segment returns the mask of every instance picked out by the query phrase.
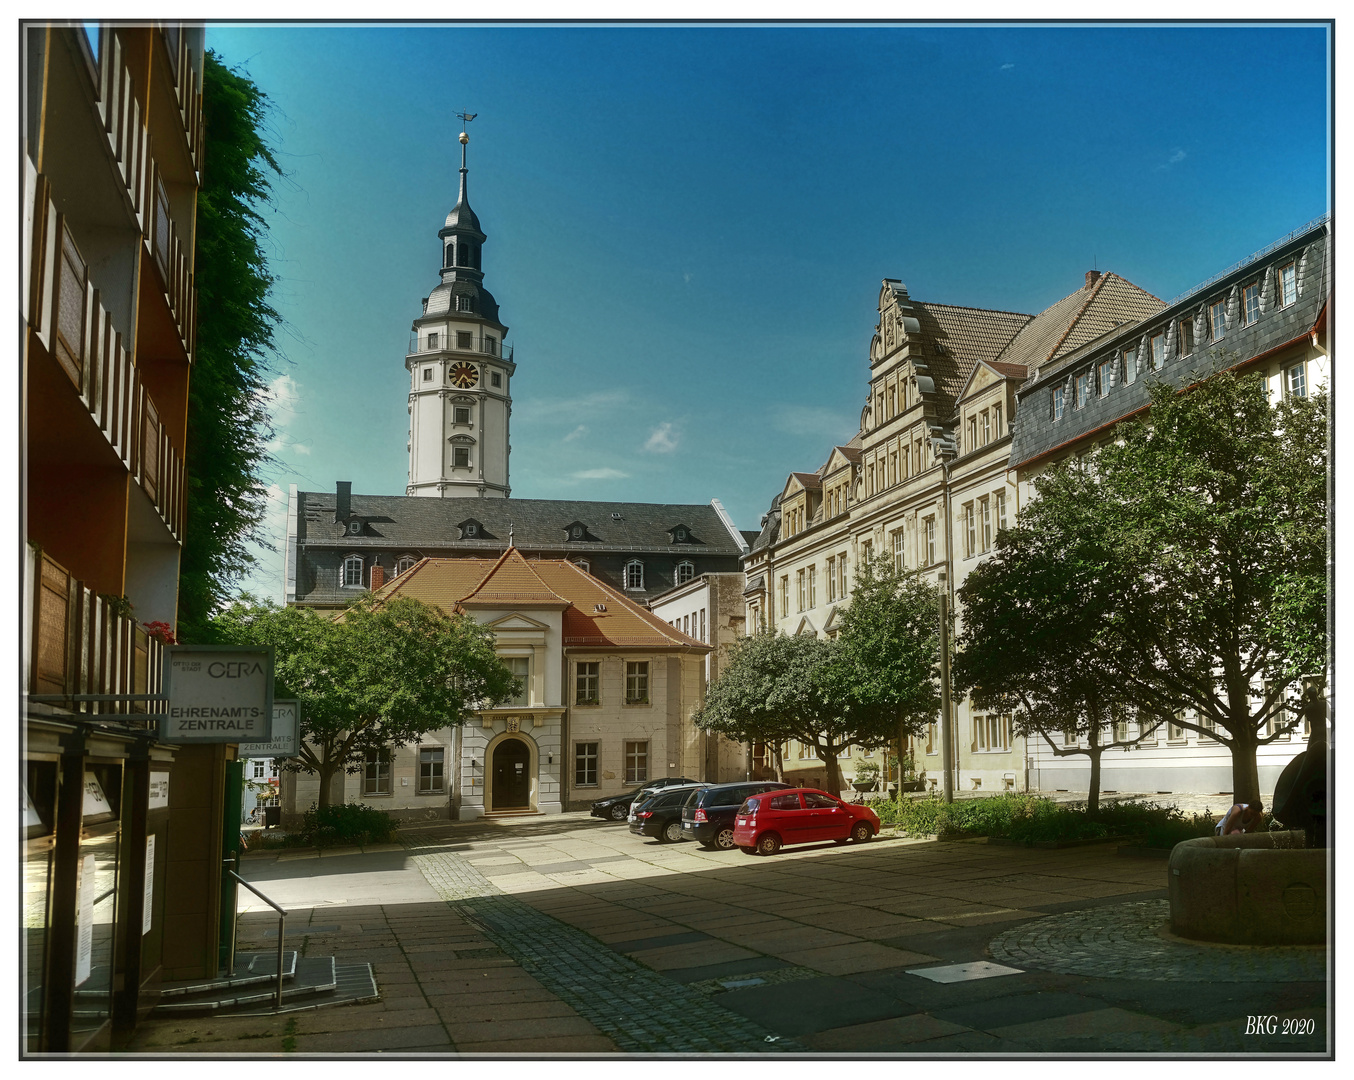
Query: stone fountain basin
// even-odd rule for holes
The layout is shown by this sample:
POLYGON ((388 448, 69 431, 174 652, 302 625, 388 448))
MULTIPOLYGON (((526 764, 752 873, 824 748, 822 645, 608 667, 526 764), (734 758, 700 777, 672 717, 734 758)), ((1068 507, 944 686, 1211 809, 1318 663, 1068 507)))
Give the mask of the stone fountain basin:
POLYGON ((1226 943, 1260 945, 1292 945, 1323 944, 1326 940, 1327 910, 1327 848, 1306 849, 1304 832, 1286 831, 1191 839, 1175 846, 1169 859, 1168 878, 1172 932, 1182 937, 1226 943))

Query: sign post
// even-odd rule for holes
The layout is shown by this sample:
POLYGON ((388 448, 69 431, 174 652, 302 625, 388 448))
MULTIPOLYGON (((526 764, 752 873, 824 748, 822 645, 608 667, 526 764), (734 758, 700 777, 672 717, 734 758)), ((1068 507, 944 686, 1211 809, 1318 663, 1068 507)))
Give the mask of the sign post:
POLYGON ((166 743, 242 743, 267 742, 271 737, 273 702, 273 669, 274 649, 270 647, 196 646, 166 646, 163 681, 168 709, 160 716, 159 740, 166 743))

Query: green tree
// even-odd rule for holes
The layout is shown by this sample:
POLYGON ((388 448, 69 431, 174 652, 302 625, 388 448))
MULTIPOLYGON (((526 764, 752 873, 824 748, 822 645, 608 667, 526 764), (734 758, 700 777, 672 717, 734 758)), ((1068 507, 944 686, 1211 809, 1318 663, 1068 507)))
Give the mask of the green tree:
POLYGON ((411 598, 398 598, 378 607, 366 600, 359 601, 334 620, 306 609, 254 603, 246 597, 213 618, 215 638, 224 643, 274 646, 276 695, 300 701, 302 744, 296 768, 319 776, 321 808, 330 805, 332 779, 342 771, 358 773, 368 752, 403 746, 431 729, 461 724, 474 709, 505 700, 521 688, 495 654, 493 633, 465 615, 447 615, 438 608, 411 598))
POLYGON ((270 200, 270 177, 282 174, 262 131, 269 102, 253 82, 224 65, 210 50, 203 59, 203 183, 198 195, 195 272, 198 301, 197 348, 189 389, 186 456, 187 488, 186 525, 180 572, 178 637, 187 643, 209 640, 209 618, 255 560, 248 547, 267 508, 267 490, 261 476, 268 462, 267 444, 272 435, 268 412, 267 363, 279 317, 268 301, 273 279, 261 244, 266 225, 260 211, 270 200))
POLYGON ((1114 644, 1108 632, 1120 594, 1128 585, 1096 501, 1096 479, 1084 460, 1078 459, 1037 479, 1038 497, 1016 525, 997 534, 995 555, 971 571, 959 591, 964 617, 950 674, 957 696, 969 694, 976 708, 1012 712, 1015 734, 1043 740, 1055 756, 1086 755, 1090 765, 1088 809, 1098 809, 1102 757, 1107 750, 1132 745, 1156 730, 1158 722, 1145 715, 1134 740, 1106 739, 1106 729, 1132 711, 1113 662, 1114 644))
MULTIPOLYGON (((1095 625, 1077 616, 1075 591, 1053 603, 1052 615, 1087 627, 1084 646, 1054 653, 1054 661, 1103 667, 1117 697, 1148 723, 1172 721, 1216 739, 1231 751, 1235 797, 1245 802, 1259 797, 1256 749, 1295 727, 1297 716, 1285 713, 1294 685, 1309 675, 1308 694, 1321 694, 1326 676, 1326 494, 1327 450, 1325 395, 1270 404, 1263 378, 1220 372, 1180 388, 1162 382, 1152 387, 1150 415, 1119 428, 1119 441, 1089 455, 1083 467, 1058 470, 1035 484, 1039 496, 1021 510, 1021 527, 1044 534, 1049 553, 1061 551, 1076 565, 1067 571, 1095 625)), ((995 583, 1000 567, 978 582, 1018 611, 1047 602, 1048 579, 1012 569, 1006 581, 995 583)), ((969 640, 984 632, 986 649, 1006 651, 1011 669, 1028 669, 1041 662, 1028 642, 977 627, 969 640)), ((965 612, 966 623, 994 617, 996 603, 965 612)), ((968 681, 994 692, 973 669, 968 681)))
POLYGON ((791 738, 811 747, 827 767, 829 789, 840 792, 843 784, 837 756, 849 746, 881 747, 896 739, 901 729, 916 735, 939 707, 939 694, 934 680, 938 651, 937 596, 932 586, 898 574, 882 560, 861 570, 838 639, 761 634, 739 640, 719 678, 708 687, 705 701, 694 717, 697 727, 743 741, 764 741, 776 746, 791 738))

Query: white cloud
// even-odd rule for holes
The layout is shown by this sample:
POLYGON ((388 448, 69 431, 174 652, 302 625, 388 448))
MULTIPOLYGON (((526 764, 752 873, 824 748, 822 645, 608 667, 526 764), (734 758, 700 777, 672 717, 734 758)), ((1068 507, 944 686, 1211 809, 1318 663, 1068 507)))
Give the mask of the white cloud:
POLYGON ((562 442, 570 442, 579 438, 589 430, 586 424, 580 424, 572 431, 563 437, 562 442))
POLYGON ((673 424, 669 422, 663 422, 652 430, 645 444, 643 449, 656 453, 670 453, 676 450, 678 446, 678 438, 673 429, 673 424))
POLYGON ((589 415, 595 418, 598 413, 607 413, 627 404, 630 399, 628 391, 620 389, 611 391, 603 391, 572 398, 532 398, 514 402, 513 411, 514 427, 523 422, 536 424, 547 423, 559 424, 561 417, 575 417, 579 415, 589 415))
POLYGON ((1016 65, 1013 63, 1009 62, 1001 65, 999 69, 1004 71, 1013 69, 1016 65))
POLYGON ((575 472, 571 474, 572 478, 580 480, 604 480, 629 478, 630 474, 610 467, 603 467, 575 472))
POLYGON ((312 447, 308 445, 296 443, 290 446, 290 450, 297 454, 308 456, 312 454, 312 447))
POLYGON ((1186 158, 1186 152, 1181 149, 1177 148, 1168 159, 1168 163, 1171 164, 1178 163, 1186 158))
POLYGON ((287 429, 296 416, 300 393, 299 385, 289 374, 282 374, 272 381, 264 392, 270 418, 274 431, 274 436, 267 445, 267 451, 275 454, 285 450, 295 450, 299 453, 309 454, 310 448, 298 449, 287 429))
POLYGON ((771 424, 775 429, 789 434, 814 437, 830 441, 834 445, 843 444, 856 434, 859 427, 858 414, 851 414, 827 408, 799 405, 781 405, 771 412, 771 424))

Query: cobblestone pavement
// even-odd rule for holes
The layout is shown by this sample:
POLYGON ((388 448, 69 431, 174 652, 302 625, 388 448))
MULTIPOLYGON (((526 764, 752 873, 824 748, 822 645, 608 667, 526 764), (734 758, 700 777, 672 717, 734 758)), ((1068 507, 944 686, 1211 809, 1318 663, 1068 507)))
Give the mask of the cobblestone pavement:
POLYGON ((1005 932, 992 941, 988 947, 995 961, 1021 968, 1033 968, 1073 975, 1177 982, 1181 981, 1267 984, 1279 982, 1322 982, 1326 977, 1326 954, 1324 949, 1196 945, 1162 936, 1161 930, 1169 921, 1169 900, 1150 900, 1050 916, 1005 932))
POLYGON ((670 1053, 734 1053, 801 1050, 799 1044, 712 1004, 708 996, 673 983, 656 972, 616 952, 592 937, 502 892, 465 859, 452 851, 425 851, 413 855, 415 863, 431 885, 460 914, 542 984, 613 1039, 620 1049, 631 1052, 670 1053))

